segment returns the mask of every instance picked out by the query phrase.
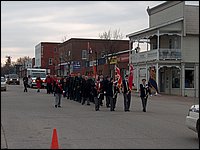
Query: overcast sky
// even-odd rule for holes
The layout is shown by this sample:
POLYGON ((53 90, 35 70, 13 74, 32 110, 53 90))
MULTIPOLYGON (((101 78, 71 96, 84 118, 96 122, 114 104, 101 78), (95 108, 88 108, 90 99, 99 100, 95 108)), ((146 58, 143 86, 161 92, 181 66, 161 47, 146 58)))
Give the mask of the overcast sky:
MULTIPOLYGON (((148 15, 146 10, 148 6, 151 8, 166 1, 29 1, 1 1, 1 61, 4 65, 6 59, 6 55, 10 55, 13 61, 20 57, 28 56, 32 58, 35 57, 34 50, 36 45, 42 42, 62 42, 65 36, 66 39, 75 38, 99 38, 99 33, 103 33, 105 31, 119 29, 123 34, 125 40, 126 35, 143 29, 148 28, 148 15)), ((185 3, 199 5, 199 1, 190 1, 185 3)))

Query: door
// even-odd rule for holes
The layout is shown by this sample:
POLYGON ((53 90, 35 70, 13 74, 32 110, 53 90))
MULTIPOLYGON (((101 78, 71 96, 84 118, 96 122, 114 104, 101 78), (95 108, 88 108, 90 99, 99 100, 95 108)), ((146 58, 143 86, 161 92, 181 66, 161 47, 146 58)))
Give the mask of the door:
POLYGON ((160 86, 160 92, 165 92, 165 75, 164 70, 162 67, 160 70, 160 82, 159 80, 160 86))

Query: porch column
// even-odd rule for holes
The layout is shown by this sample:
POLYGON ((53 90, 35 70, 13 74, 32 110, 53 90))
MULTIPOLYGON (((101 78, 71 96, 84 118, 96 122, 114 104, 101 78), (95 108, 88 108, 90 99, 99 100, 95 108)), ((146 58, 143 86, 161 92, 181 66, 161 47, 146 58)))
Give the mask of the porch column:
POLYGON ((181 87, 182 93, 181 91, 182 94, 180 95, 184 96, 185 94, 185 65, 183 62, 181 65, 181 87))
POLYGON ((146 80, 147 82, 149 78, 148 75, 148 66, 146 61, 146 80))
POLYGON ((159 70, 158 63, 156 63, 156 81, 158 88, 159 91, 159 70))
POLYGON ((160 41, 159 36, 159 30, 157 30, 157 60, 159 60, 159 46, 160 48, 159 43, 159 39, 160 41))
POLYGON ((195 64, 195 81, 194 79, 195 86, 194 84, 195 92, 195 97, 197 97, 198 99, 199 95, 199 65, 197 64, 195 64))
POLYGON ((137 63, 136 71, 137 77, 136 81, 137 87, 137 92, 139 92, 139 67, 137 63))
MULTIPOLYGON (((132 51, 129 51, 129 64, 133 63, 132 62, 132 56, 133 58, 132 53, 133 55, 132 51)), ((129 41, 129 50, 132 50, 132 43, 133 45, 131 38, 129 41)))

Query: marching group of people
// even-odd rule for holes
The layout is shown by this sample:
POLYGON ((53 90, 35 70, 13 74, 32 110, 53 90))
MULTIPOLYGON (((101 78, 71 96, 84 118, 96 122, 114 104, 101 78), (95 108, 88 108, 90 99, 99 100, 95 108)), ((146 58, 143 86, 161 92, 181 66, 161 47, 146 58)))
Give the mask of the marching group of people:
MULTIPOLYGON (((73 76, 69 76, 62 78, 57 78, 57 75, 53 76, 47 75, 45 82, 46 84, 47 94, 54 94, 55 98, 55 107, 61 107, 61 101, 62 97, 81 103, 83 106, 84 104, 89 105, 92 101, 95 105, 95 111, 99 111, 101 106, 103 106, 104 97, 105 99, 106 97, 105 103, 106 107, 110 109, 110 111, 115 111, 118 94, 118 93, 122 92, 123 93, 124 101, 124 111, 126 112, 130 111, 131 97, 131 91, 129 87, 128 79, 128 75, 126 75, 124 81, 123 79, 122 84, 119 84, 117 78, 115 79, 111 77, 107 76, 100 75, 97 80, 96 79, 89 76, 82 75, 78 72, 77 76, 71 77, 73 76)), ((142 84, 140 84, 140 95, 142 102, 143 111, 146 112, 146 108, 148 95, 150 91, 148 84, 146 83, 146 79, 142 79, 142 84)), ((28 92, 27 91, 28 76, 23 78, 24 84, 24 92, 28 92)), ((40 81, 41 83, 41 79, 38 77, 36 80, 38 89, 38 93, 41 87, 40 81)))

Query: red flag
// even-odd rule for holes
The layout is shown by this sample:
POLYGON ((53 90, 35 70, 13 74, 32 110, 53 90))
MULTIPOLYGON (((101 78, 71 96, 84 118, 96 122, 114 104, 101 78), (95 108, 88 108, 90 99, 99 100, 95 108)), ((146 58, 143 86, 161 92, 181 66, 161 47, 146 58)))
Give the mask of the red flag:
POLYGON ((96 78, 96 67, 97 66, 93 65, 93 74, 96 78))
POLYGON ((115 69, 116 75, 118 78, 118 86, 121 87, 122 83, 122 78, 120 73, 120 69, 115 65, 115 69))
POLYGON ((92 50, 90 46, 90 43, 88 41, 88 53, 91 54, 92 54, 92 50))
POLYGON ((129 69, 129 86, 130 90, 132 90, 133 76, 133 71, 134 69, 132 64, 130 64, 129 69))

